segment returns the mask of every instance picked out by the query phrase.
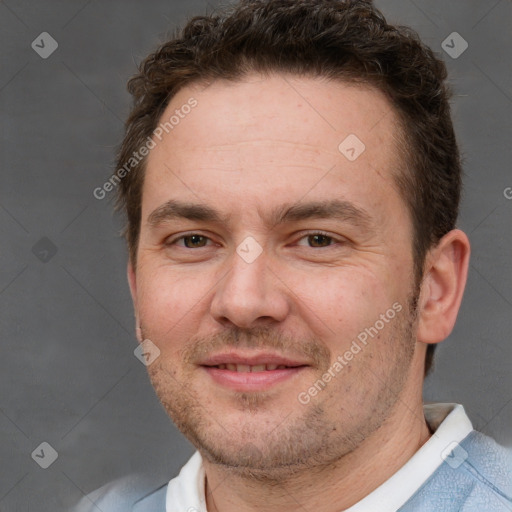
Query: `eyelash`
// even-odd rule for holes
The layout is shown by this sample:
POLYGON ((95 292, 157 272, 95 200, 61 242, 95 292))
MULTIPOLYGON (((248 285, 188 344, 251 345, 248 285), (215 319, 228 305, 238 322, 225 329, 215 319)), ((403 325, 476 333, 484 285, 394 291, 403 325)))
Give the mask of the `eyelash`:
MULTIPOLYGON (((183 235, 165 242, 165 246, 172 246, 177 245, 176 242, 195 236, 199 236, 208 240, 212 240, 210 238, 200 233, 192 232, 191 233, 183 235)), ((320 235, 325 237, 329 239, 335 243, 342 244, 343 240, 338 239, 327 233, 322 231, 313 231, 302 235, 299 240, 316 235, 320 235)), ((313 249, 327 249, 332 248, 334 244, 329 244, 328 246, 322 247, 307 247, 313 249)), ((183 246, 178 246, 184 249, 192 250, 195 248, 190 248, 183 246)), ((199 247, 195 249, 203 249, 206 247, 199 247)))

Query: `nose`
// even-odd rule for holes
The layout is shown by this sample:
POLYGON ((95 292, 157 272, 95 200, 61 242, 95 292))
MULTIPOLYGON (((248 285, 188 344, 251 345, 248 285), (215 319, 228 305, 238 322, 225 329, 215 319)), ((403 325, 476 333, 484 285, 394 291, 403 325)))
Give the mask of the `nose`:
POLYGON ((284 321, 289 311, 289 304, 286 289, 281 280, 276 277, 276 272, 271 269, 271 258, 263 251, 254 261, 248 262, 236 252, 230 259, 230 267, 224 277, 218 284, 211 303, 211 314, 214 319, 226 327, 250 328, 267 326, 284 321))

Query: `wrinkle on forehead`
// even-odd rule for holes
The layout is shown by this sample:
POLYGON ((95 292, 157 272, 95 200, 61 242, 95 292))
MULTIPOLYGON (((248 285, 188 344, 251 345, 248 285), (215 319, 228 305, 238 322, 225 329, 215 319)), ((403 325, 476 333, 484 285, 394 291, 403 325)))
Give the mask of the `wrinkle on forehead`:
POLYGON ((269 146, 273 147, 278 146, 291 146, 302 149, 306 151, 312 151, 316 153, 321 152, 329 153, 334 155, 339 156, 336 146, 334 146, 335 151, 329 151, 326 148, 316 144, 309 144, 295 141, 280 139, 256 139, 242 140, 236 142, 223 144, 212 144, 207 146, 201 145, 182 145, 181 147, 177 147, 173 152, 178 153, 196 149, 212 150, 223 149, 227 150, 250 146, 269 146))
POLYGON ((248 172, 252 170, 260 172, 265 168, 278 169, 297 169, 310 170, 315 173, 324 173, 335 166, 341 155, 334 144, 331 150, 314 144, 300 143, 289 141, 266 139, 260 139, 223 144, 183 146, 174 150, 166 148, 165 152, 169 157, 172 152, 173 170, 186 169, 195 172, 199 171, 208 172, 213 170, 231 172, 239 171, 248 172))

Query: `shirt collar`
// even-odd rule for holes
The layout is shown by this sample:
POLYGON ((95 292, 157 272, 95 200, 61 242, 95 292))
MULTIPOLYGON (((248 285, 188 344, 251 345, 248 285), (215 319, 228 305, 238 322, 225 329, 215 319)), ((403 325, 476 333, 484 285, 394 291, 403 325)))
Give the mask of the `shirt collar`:
MULTIPOLYGON (((425 419, 434 433, 430 438, 411 458, 408 462, 386 481, 366 497, 344 512, 395 512, 408 501, 444 461, 445 453, 450 451, 454 444, 462 441, 473 429, 471 422, 466 414, 462 405, 454 403, 425 403, 424 408, 425 419)), ((169 482, 166 495, 166 512, 207 512, 205 500, 205 475, 201 457, 198 451, 191 458, 185 465, 178 476, 169 482)))
POLYGON ((431 476, 443 462, 446 452, 450 451, 455 443, 460 443, 473 429, 471 422, 466 414, 462 405, 453 403, 430 403, 424 405, 424 413, 426 421, 434 432, 430 438, 411 458, 408 462, 379 487, 360 501, 344 512, 373 512, 377 510, 381 512, 395 512, 406 503, 431 476))

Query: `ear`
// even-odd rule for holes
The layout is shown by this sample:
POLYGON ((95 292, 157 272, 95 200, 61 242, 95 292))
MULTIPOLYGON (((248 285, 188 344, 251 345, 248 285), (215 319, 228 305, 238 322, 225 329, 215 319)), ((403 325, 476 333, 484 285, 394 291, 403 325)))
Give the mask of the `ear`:
POLYGON ((136 277, 135 268, 132 262, 130 258, 127 265, 127 277, 130 289, 134 309, 135 317, 135 324, 137 340, 142 343, 143 339, 142 334, 140 326, 140 321, 138 312, 137 299, 137 292, 136 277))
POLYGON ((430 344, 441 342, 449 336, 453 329, 461 303, 467 277, 470 253, 470 244, 467 236, 459 229, 448 232, 427 255, 423 281, 421 287, 418 313, 419 317, 417 336, 418 341, 430 344))

